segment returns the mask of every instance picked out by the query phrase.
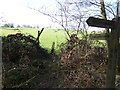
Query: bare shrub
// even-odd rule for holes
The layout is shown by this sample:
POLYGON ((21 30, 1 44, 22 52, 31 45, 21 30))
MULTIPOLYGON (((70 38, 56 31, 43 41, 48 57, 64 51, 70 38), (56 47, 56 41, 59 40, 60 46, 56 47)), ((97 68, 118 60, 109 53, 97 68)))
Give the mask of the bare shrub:
POLYGON ((105 83, 105 72, 106 74, 105 67, 106 63, 105 62, 107 58, 106 52, 107 52, 106 48, 104 47, 95 46, 91 46, 91 44, 86 40, 80 40, 77 36, 73 34, 68 42, 62 44, 61 51, 59 58, 59 60, 58 64, 63 72, 61 73, 65 73, 63 83, 61 83, 61 87, 85 88, 97 88, 104 87, 105 83), (67 84, 67 85, 65 84, 66 82, 67 84))
POLYGON ((38 84, 39 79, 36 78, 40 77, 38 76, 43 74, 47 71, 45 71, 48 67, 48 65, 52 59, 50 55, 47 51, 47 50, 43 48, 37 44, 36 43, 36 38, 30 35, 27 36, 23 34, 19 33, 11 35, 9 35, 6 37, 2 37, 3 46, 2 51, 3 52, 2 57, 2 63, 3 61, 2 68, 2 83, 4 88, 10 88, 15 87, 20 88, 22 87, 27 88, 34 87, 38 87, 39 82, 38 84), (36 79, 38 80, 33 80, 36 79))

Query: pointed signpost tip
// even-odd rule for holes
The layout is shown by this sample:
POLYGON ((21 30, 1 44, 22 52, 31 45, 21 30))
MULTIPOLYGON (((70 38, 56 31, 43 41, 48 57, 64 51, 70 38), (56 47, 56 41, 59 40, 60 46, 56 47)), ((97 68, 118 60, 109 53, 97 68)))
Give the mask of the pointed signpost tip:
POLYGON ((99 27, 104 28, 114 28, 115 22, 111 20, 100 19, 98 18, 93 17, 89 17, 86 21, 89 26, 99 27))

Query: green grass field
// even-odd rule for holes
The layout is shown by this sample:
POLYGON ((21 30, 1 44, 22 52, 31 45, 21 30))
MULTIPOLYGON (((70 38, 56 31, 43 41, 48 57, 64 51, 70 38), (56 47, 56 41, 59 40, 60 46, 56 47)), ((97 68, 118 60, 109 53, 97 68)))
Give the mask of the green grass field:
MULTIPOLYGON (((49 52, 51 50, 52 44, 54 41, 55 43, 55 48, 57 52, 59 49, 58 45, 59 46, 62 42, 66 42, 65 41, 67 37, 67 36, 63 30, 51 29, 44 29, 44 30, 41 35, 40 38, 41 45, 42 47, 47 49, 49 52)), ((25 34, 29 34, 35 36, 33 37, 37 37, 38 31, 38 30, 42 30, 40 29, 26 28, 17 28, 19 29, 13 28, 0 28, 0 36, 7 36, 9 34, 14 34, 20 32, 25 34)))
MULTIPOLYGON (((68 37, 65 32, 64 30, 50 29, 44 29, 44 30, 41 35, 40 37, 40 41, 41 43, 40 44, 42 47, 47 49, 48 51, 49 52, 50 52, 52 45, 53 42, 55 42, 55 50, 57 54, 59 51, 59 45, 64 42, 65 42, 67 37, 68 37)), ((1 27, 0 30, 0 36, 7 36, 9 34, 14 34, 20 32, 25 34, 29 34, 35 37, 37 37, 38 31, 39 29, 39 31, 42 29, 27 28, 9 28, 1 27)), ((101 42, 105 43, 105 41, 103 40, 98 40, 101 42)), ((73 31, 71 30, 70 30, 71 32, 73 31)), ((79 35, 80 37, 80 34, 79 35)))

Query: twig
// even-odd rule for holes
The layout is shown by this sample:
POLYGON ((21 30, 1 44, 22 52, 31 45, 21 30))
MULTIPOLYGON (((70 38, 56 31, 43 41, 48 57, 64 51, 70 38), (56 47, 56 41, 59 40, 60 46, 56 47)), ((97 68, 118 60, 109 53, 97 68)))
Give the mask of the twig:
POLYGON ((13 86, 12 88, 18 88, 32 81, 36 76, 33 77, 22 83, 18 85, 13 86))

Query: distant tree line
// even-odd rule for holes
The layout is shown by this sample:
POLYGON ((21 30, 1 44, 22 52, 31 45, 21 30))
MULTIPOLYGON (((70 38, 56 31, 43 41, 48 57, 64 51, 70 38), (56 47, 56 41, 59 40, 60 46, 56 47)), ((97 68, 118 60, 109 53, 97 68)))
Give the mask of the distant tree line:
POLYGON ((3 27, 7 27, 14 28, 14 24, 10 23, 7 23, 6 25, 5 23, 3 27))
POLYGON ((34 25, 34 26, 23 24, 25 25, 17 25, 17 26, 12 23, 7 23, 2 26, 3 27, 16 28, 14 27, 18 28, 22 28, 20 27, 25 28, 40 28, 40 26, 38 25, 34 25))

